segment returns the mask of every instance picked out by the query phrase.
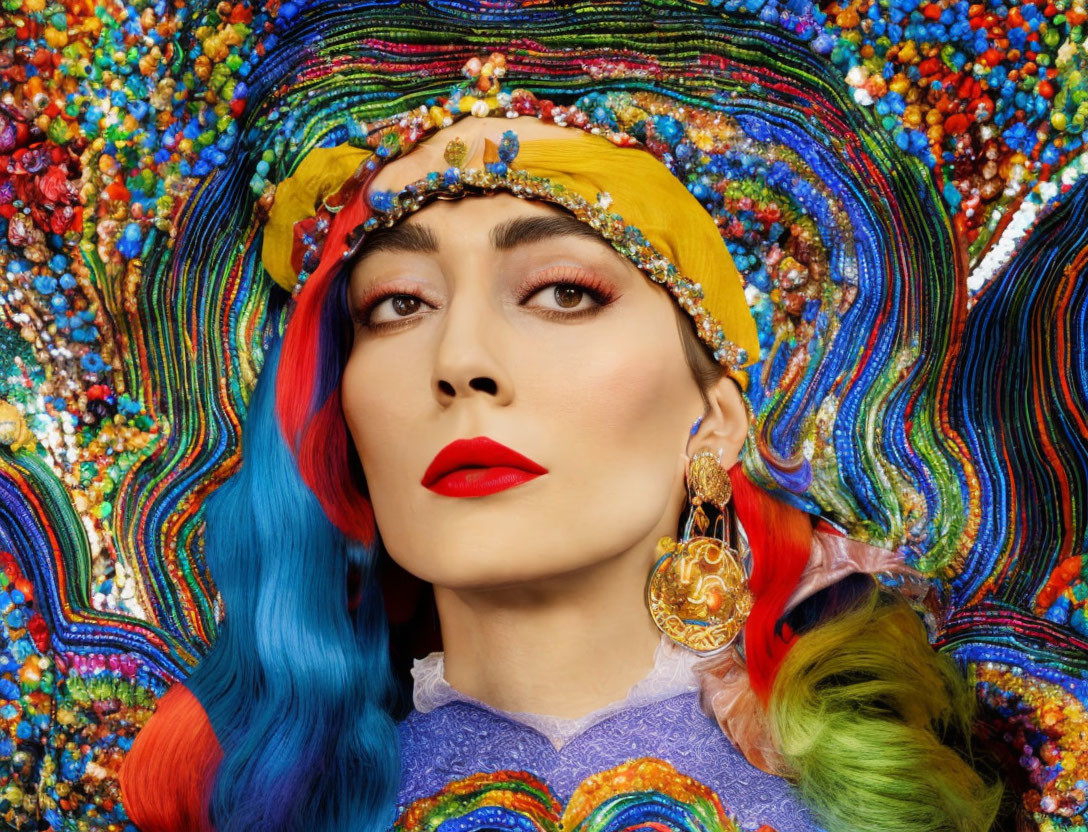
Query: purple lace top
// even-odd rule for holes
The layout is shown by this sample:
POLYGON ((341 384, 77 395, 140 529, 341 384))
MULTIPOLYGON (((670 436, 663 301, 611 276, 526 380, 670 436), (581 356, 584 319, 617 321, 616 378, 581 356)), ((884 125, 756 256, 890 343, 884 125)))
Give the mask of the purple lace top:
POLYGON ((400 830, 443 828, 442 832, 555 828, 567 806, 576 817, 562 817, 567 830, 588 819, 585 828, 621 830, 653 821, 671 828, 700 828, 709 832, 762 829, 777 832, 817 832, 820 828, 787 781, 753 767, 699 705, 698 680, 679 648, 670 648, 663 639, 651 675, 631 689, 627 698, 577 721, 504 712, 452 689, 442 677, 441 654, 433 654, 416 667, 415 709, 398 725, 402 751, 402 777, 397 804, 400 830), (525 794, 546 795, 526 810, 525 794))

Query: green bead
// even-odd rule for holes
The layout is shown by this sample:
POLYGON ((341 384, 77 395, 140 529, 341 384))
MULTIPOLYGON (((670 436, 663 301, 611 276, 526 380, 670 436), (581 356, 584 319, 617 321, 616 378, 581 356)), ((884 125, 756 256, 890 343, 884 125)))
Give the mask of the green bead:
POLYGON ((68 137, 68 124, 62 119, 53 119, 50 123, 47 133, 48 137, 56 144, 62 144, 66 142, 68 137))

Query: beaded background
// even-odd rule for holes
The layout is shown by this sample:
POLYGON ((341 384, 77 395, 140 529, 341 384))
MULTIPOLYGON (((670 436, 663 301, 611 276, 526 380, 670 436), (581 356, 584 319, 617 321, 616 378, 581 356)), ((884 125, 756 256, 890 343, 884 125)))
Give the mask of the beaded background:
POLYGON ((169 684, 187 673, 216 634, 215 592, 201 556, 202 500, 238 463, 239 423, 261 362, 264 328, 282 323, 285 298, 260 269, 256 206, 268 183, 284 178, 310 148, 360 137, 357 125, 449 93, 467 59, 499 49, 508 57, 507 90, 520 85, 606 121, 622 89, 646 138, 715 215, 746 280, 765 355, 751 385, 759 439, 746 461, 754 477, 866 540, 899 549, 932 577, 940 605, 932 619, 934 641, 970 666, 991 728, 1020 773, 1027 805, 1043 829, 1084 828, 1088 781, 1088 560, 1085 541, 1088 498, 1088 190, 1082 132, 1088 109, 1083 1, 1021 3, 910 0, 662 2, 185 3, 0 0, 0 526, 0 820, 15 829, 126 828, 115 777, 123 754, 169 684), (715 151, 706 162, 686 129, 698 111, 720 116, 715 151))

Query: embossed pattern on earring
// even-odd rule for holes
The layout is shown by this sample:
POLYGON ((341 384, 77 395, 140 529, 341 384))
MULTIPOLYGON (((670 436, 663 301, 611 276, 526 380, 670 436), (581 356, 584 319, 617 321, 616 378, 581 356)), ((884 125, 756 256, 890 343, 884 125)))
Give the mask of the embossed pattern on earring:
POLYGON ((726 509, 733 494, 727 472, 712 452, 706 451, 695 454, 688 467, 689 501, 692 507, 680 542, 666 536, 659 540, 656 551, 657 559, 647 581, 647 604, 652 618, 660 630, 681 646, 704 655, 714 654, 730 645, 741 632, 753 602, 741 556, 733 544, 735 520, 726 509), (710 522, 703 507, 707 502, 717 510, 712 536, 704 536, 710 522))

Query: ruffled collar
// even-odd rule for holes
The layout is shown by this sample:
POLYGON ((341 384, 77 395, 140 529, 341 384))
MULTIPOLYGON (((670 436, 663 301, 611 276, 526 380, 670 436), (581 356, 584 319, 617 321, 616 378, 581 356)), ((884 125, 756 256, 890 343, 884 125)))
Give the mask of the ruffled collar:
MULTIPOLYGON (((415 710, 425 713, 451 702, 465 702, 527 726, 547 737, 557 750, 595 724, 620 711, 692 692, 699 692, 702 711, 717 722, 724 733, 754 766, 773 774, 783 773, 782 762, 773 745, 762 708, 750 686, 740 643, 716 657, 706 659, 678 645, 663 635, 656 649, 654 665, 648 675, 631 687, 625 698, 576 719, 500 710, 455 689, 444 679, 444 653, 436 652, 415 661, 411 672, 414 680, 413 699, 415 710)), ((832 533, 829 526, 814 530, 810 559, 785 609, 791 609, 805 599, 851 573, 890 574, 902 581, 901 593, 920 596, 927 585, 922 575, 905 564, 900 554, 832 533)))
POLYGON ((620 711, 649 704, 682 694, 698 692, 700 688, 699 676, 693 667, 701 658, 663 636, 655 650, 654 664, 649 673, 630 688, 625 698, 574 719, 547 715, 507 711, 493 707, 456 689, 447 682, 444 676, 444 652, 434 652, 422 659, 416 659, 411 672, 414 681, 413 704, 416 711, 425 713, 452 702, 468 703, 534 729, 549 739, 557 751, 592 726, 620 711))

